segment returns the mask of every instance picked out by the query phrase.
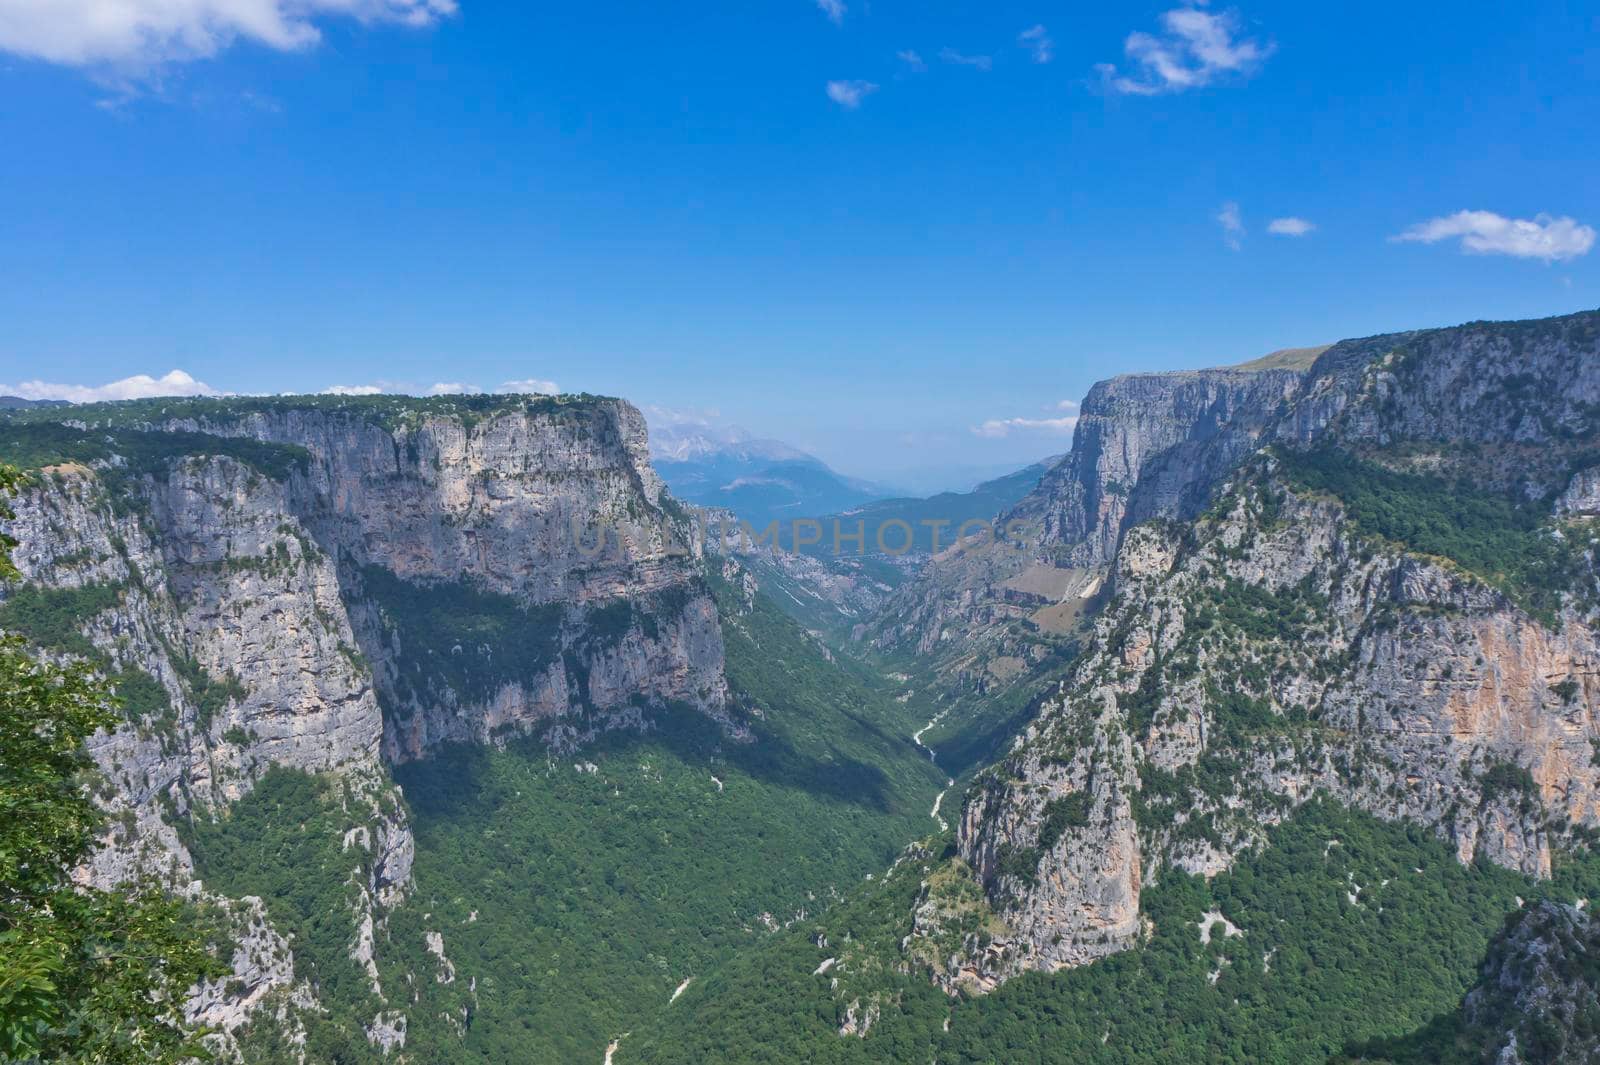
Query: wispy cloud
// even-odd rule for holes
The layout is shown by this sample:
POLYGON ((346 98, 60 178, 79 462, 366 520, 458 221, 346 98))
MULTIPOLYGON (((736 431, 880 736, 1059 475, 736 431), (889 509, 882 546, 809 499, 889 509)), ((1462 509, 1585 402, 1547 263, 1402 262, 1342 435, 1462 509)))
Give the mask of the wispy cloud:
POLYGON ((846 4, 841 0, 816 0, 817 7, 836 25, 842 25, 847 9, 846 4))
POLYGON ((1276 235, 1294 237, 1302 237, 1317 229, 1316 224, 1301 218, 1293 216, 1275 219, 1268 223, 1267 232, 1276 235))
POLYGON ((677 408, 654 404, 648 404, 642 408, 651 426, 681 426, 708 427, 721 420, 722 414, 718 408, 677 408))
POLYGON ((503 382, 497 387, 496 392, 504 394, 525 394, 556 395, 560 394, 560 388, 554 381, 530 378, 503 382))
POLYGON ((1004 419, 991 419, 971 428, 973 435, 989 439, 997 439, 1024 432, 1062 435, 1071 434, 1079 419, 1074 415, 1061 417, 1036 419, 1019 417, 1004 419))
POLYGON ((913 50, 904 50, 896 53, 898 58, 913 72, 924 72, 927 68, 925 62, 919 53, 913 50))
POLYGON ((858 109, 865 97, 877 91, 879 86, 874 83, 862 80, 839 80, 827 82, 826 91, 829 98, 844 108, 851 110, 858 109))
POLYGON ((992 69, 993 62, 990 56, 968 56, 947 47, 941 50, 940 59, 947 64, 966 66, 982 71, 988 71, 992 69))
POLYGON ((1022 32, 1018 37, 1019 44, 1031 50, 1033 61, 1038 64, 1048 64, 1054 57, 1054 42, 1044 25, 1038 24, 1022 32))
POLYGON ((1254 72, 1274 50, 1272 45, 1241 37, 1237 12, 1210 13, 1199 9, 1200 0, 1194 5, 1169 10, 1160 17, 1162 33, 1133 32, 1126 38, 1124 49, 1132 70, 1124 74, 1114 64, 1101 64, 1096 68, 1112 92, 1136 95, 1173 93, 1206 86, 1227 75, 1247 75, 1254 72))
POLYGON ((1452 215, 1433 219, 1413 226, 1391 239, 1398 242, 1417 242, 1431 244, 1460 237, 1462 251, 1474 254, 1498 254, 1553 262, 1573 259, 1587 254, 1596 243, 1596 230, 1569 217, 1555 217, 1545 214, 1538 215, 1532 220, 1510 219, 1492 212, 1463 210, 1452 215))
MULTIPOLYGON (((434 396, 471 394, 481 394, 487 391, 479 385, 466 382, 437 382, 427 386, 406 382, 380 380, 373 383, 354 385, 336 384, 322 390, 322 395, 367 396, 384 394, 434 396)), ((492 390, 498 394, 531 394, 554 395, 560 394, 560 389, 556 382, 544 379, 529 378, 504 381, 492 390)))
POLYGON ((1239 205, 1233 201, 1223 205, 1215 217, 1215 219, 1223 229, 1225 243, 1232 251, 1240 251, 1246 231, 1239 205))
POLYGON ((749 442, 752 438, 749 432, 725 420, 719 410, 714 408, 698 409, 671 408, 658 405, 645 405, 642 409, 649 427, 650 449, 653 457, 683 460, 714 452, 724 447, 749 442))
POLYGON ((365 23, 388 23, 423 28, 458 12, 457 0, 0 0, 0 50, 31 58, 75 67, 103 67, 127 77, 143 76, 164 65, 213 57, 240 39, 281 51, 301 50, 316 46, 323 36, 317 21, 341 15, 365 23))
POLYGON ((89 386, 30 380, 14 385, 0 384, 0 393, 35 400, 62 400, 79 403, 163 397, 216 396, 225 394, 182 371, 175 369, 158 378, 142 374, 129 377, 98 386, 89 386))

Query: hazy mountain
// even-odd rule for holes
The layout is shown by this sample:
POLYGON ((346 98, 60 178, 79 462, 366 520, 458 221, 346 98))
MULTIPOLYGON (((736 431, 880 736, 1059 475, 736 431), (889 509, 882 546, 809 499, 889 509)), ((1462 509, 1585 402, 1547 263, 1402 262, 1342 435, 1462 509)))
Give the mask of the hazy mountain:
POLYGON ((842 535, 853 535, 860 527, 864 535, 865 553, 878 553, 879 539, 893 552, 906 543, 902 522, 913 532, 906 553, 929 553, 952 546, 962 525, 970 521, 989 522, 1013 507, 1033 489, 1062 456, 1055 456, 985 482, 966 492, 944 492, 925 497, 896 497, 872 501, 822 518, 825 542, 816 549, 831 553, 833 524, 838 521, 842 535))
POLYGON ((724 508, 759 526, 843 510, 893 493, 887 487, 838 473, 817 458, 780 441, 754 438, 738 427, 723 428, 698 424, 653 428, 650 449, 657 471, 677 498, 702 506, 724 508))
POLYGON ((35 400, 9 395, 0 395, 0 410, 13 410, 40 407, 56 407, 69 405, 67 401, 61 400, 35 400))

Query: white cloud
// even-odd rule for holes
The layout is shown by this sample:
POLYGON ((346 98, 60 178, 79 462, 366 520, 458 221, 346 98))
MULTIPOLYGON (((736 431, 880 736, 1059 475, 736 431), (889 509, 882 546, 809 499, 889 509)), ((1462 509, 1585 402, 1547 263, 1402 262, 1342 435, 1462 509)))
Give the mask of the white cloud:
POLYGON ((841 0, 816 0, 817 7, 836 25, 842 25, 848 6, 841 0))
POLYGON ((914 72, 922 72, 926 70, 926 63, 916 50, 904 50, 896 53, 898 58, 914 72))
MULTIPOLYGON (((461 382, 438 382, 424 388, 414 383, 381 380, 375 383, 356 385, 336 384, 322 390, 322 395, 367 396, 385 394, 438 396, 468 394, 481 394, 486 391, 477 384, 461 382)), ((532 394, 555 395, 561 392, 556 382, 544 379, 529 378, 502 382, 493 391, 498 394, 532 394)))
POLYGON ((675 408, 651 404, 643 407, 643 412, 652 427, 678 426, 709 427, 721 419, 721 411, 716 408, 693 409, 675 408))
POLYGON ((1229 202, 1224 204, 1215 217, 1223 229, 1225 242, 1231 250, 1238 251, 1242 249, 1242 240, 1246 233, 1239 206, 1236 202, 1229 202))
POLYGON ((1501 254, 1515 257, 1540 259, 1548 263, 1573 259, 1589 253, 1596 241, 1596 230, 1569 217, 1556 218, 1545 214, 1537 215, 1533 220, 1509 219, 1492 212, 1463 210, 1452 215, 1433 219, 1413 226, 1392 239, 1399 242, 1420 242, 1429 244, 1460 237, 1463 251, 1475 254, 1501 254))
POLYGON ((1307 235, 1317 228, 1314 223, 1298 217, 1286 217, 1272 220, 1268 225, 1267 229, 1269 233, 1282 236, 1299 237, 1307 235))
POLYGON ((992 58, 988 56, 968 56, 947 47, 941 50, 940 57, 946 64, 968 66, 981 71, 988 71, 992 69, 992 58))
POLYGON ((1033 61, 1039 64, 1048 64, 1054 57, 1054 42, 1044 25, 1038 24, 1022 32, 1018 38, 1019 43, 1031 50, 1033 61))
POLYGON ((284 52, 314 47, 322 38, 316 20, 331 16, 346 17, 365 23, 390 23, 421 28, 458 12, 457 0, 0 0, 0 51, 71 66, 105 66, 130 71, 147 71, 163 64, 213 57, 240 38, 284 52))
POLYGON ((1068 399, 1060 400, 1056 405, 1056 409, 1064 411, 1075 411, 1079 409, 1080 405, 1079 401, 1068 399))
POLYGON ((844 108, 852 110, 859 108, 865 97, 877 91, 879 86, 874 83, 862 80, 840 80, 827 82, 826 91, 829 98, 844 108))
POLYGON ((991 419, 971 428, 972 433, 980 437, 992 439, 1004 438, 1015 432, 1039 432, 1049 434, 1070 434, 1079 420, 1075 415, 1057 418, 1032 419, 1019 417, 1006 419, 991 419))
POLYGON ((1160 18, 1163 32, 1158 35, 1134 31, 1125 40, 1125 52, 1134 70, 1124 75, 1112 63, 1097 66, 1109 90, 1120 93, 1146 96, 1184 91, 1205 86, 1228 74, 1248 75, 1275 50, 1252 39, 1238 39, 1239 21, 1236 12, 1208 13, 1192 5, 1166 11, 1160 18))
POLYGON ((175 369, 160 378, 140 374, 99 386, 74 385, 33 380, 13 385, 0 384, 0 393, 38 400, 63 400, 74 403, 80 403, 161 397, 216 396, 224 394, 185 372, 175 369))
POLYGON ((561 390, 555 382, 547 380, 530 378, 503 382, 497 387, 496 392, 504 394, 525 394, 558 395, 561 390))

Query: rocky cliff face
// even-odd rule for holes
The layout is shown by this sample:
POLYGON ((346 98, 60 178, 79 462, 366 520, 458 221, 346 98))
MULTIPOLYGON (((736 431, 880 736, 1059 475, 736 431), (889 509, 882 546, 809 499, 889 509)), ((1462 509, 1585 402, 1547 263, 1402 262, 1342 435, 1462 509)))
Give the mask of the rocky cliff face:
MULTIPOLYGON (((24 631, 55 653, 86 657, 111 678, 127 702, 127 725, 94 741, 113 829, 84 878, 106 885, 153 873, 183 892, 202 893, 181 828, 190 818, 219 818, 275 766, 341 778, 348 823, 337 826, 353 869, 352 958, 370 961, 374 931, 409 890, 412 840, 384 762, 421 757, 440 742, 493 740, 534 731, 556 747, 573 747, 604 728, 645 726, 652 706, 688 703, 741 732, 727 712, 720 625, 693 556, 698 547, 647 463, 643 418, 618 400, 485 399, 468 402, 276 400, 183 401, 69 408, 72 426, 37 419, 11 432, 28 450, 61 453, 15 505, 16 560, 27 582, 0 605, 0 624, 24 631)), ((199 990, 192 1007, 207 1022, 231 1032, 264 1003, 276 1003, 292 1038, 294 1006, 312 1001, 295 979, 291 950, 250 901, 229 903, 239 928, 234 980, 199 990)))
MULTIPOLYGON (((697 582, 693 536, 649 465, 644 422, 638 411, 621 401, 539 399, 462 411, 269 401, 177 405, 173 411, 151 410, 143 425, 165 432, 247 439, 304 450, 307 460, 276 488, 308 544, 332 560, 355 637, 349 644, 368 660, 385 713, 384 750, 390 760, 414 759, 442 741, 480 741, 535 729, 569 746, 611 724, 641 721, 640 702, 682 701, 725 720, 720 633, 710 598, 697 582), (463 614, 496 614, 495 623, 475 628, 463 614)), ((215 537, 235 538, 232 511, 208 516, 215 537)))
POLYGON ((1515 915, 1492 945, 1477 984, 1464 1001, 1462 1017, 1470 1046, 1482 1052, 1481 1060, 1503 1065, 1545 1062, 1555 1065, 1575 1065, 1600 1059, 1600 1035, 1594 1023, 1600 1016, 1600 987, 1595 976, 1600 969, 1600 925, 1585 911, 1545 901, 1515 915))
MULTIPOLYGON (((1113 593, 1067 683, 1003 761, 975 784, 961 816, 957 848, 994 911, 989 933, 969 940, 937 967, 947 986, 986 989, 1016 971, 1074 966, 1139 942, 1139 890, 1166 866, 1212 874, 1312 794, 1326 793, 1383 817, 1419 821, 1454 842, 1462 862, 1480 857, 1534 875, 1549 875, 1553 851, 1569 842, 1574 827, 1599 825, 1600 643, 1596 633, 1595 529, 1582 513, 1600 427, 1586 397, 1600 384, 1600 315, 1542 323, 1469 327, 1338 345, 1319 360, 1302 395, 1251 435, 1317 445, 1312 451, 1259 451, 1234 470, 1206 513, 1191 521, 1147 520, 1122 534, 1111 576, 1113 593), (1470 400, 1439 386, 1476 373, 1490 384, 1470 400), (1539 448, 1538 457, 1511 463, 1506 451, 1539 448)), ((942 934, 940 906, 919 912, 920 933, 931 942, 942 934)))
MULTIPOLYGON (((215 816, 274 766, 341 775, 350 782, 350 817, 382 844, 353 868, 372 913, 401 903, 410 882, 410 832, 378 757, 383 724, 369 674, 359 666, 334 566, 285 505, 285 486, 232 457, 174 456, 158 478, 110 488, 104 474, 74 463, 50 467, 15 505, 16 562, 30 585, 9 601, 43 596, 47 650, 87 657, 109 675, 126 703, 127 725, 90 744, 108 785, 102 794, 112 829, 81 878, 106 888, 138 876, 154 876, 184 894, 208 898, 180 832, 188 818, 215 816)), ((234 978, 199 990, 190 1008, 200 1022, 231 1033, 264 1001, 306 1004, 310 995, 296 984, 289 945, 267 925, 258 900, 218 901, 235 927, 234 978)))
POLYGON ((1083 402, 1071 450, 1024 499, 998 520, 1005 539, 979 547, 953 549, 932 561, 883 605, 856 634, 883 651, 912 651, 928 659, 948 687, 990 697, 1060 656, 1062 642, 1071 638, 1106 587, 1105 577, 1128 527, 1153 518, 1189 518, 1203 509, 1215 484, 1272 430, 1287 402, 1300 394, 1314 350, 1297 356, 1234 368, 1123 376, 1095 385, 1083 402))
POLYGON ((1286 402, 1297 394, 1306 376, 1296 369, 1236 370, 1226 369, 1124 376, 1094 385, 1083 402, 1070 454, 1017 509, 1015 516, 1039 524, 1039 546, 1061 564, 1080 568, 1104 566, 1113 560, 1125 529, 1155 517, 1190 518, 1206 504, 1212 486, 1250 450, 1286 402))

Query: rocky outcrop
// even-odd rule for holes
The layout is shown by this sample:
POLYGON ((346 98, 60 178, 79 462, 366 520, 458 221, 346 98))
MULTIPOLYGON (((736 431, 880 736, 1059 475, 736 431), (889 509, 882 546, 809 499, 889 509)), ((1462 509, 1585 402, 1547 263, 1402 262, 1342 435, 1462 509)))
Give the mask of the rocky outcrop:
POLYGON ((1523 1065, 1538 1062, 1550 1065, 1579 1065, 1600 1059, 1600 990, 1596 977, 1600 970, 1600 923, 1585 911, 1551 902, 1541 902, 1515 914, 1491 946, 1478 982, 1463 1002, 1462 1019, 1469 1044, 1495 1065, 1523 1065))
POLYGON ((204 982, 192 992, 185 1011, 189 1022, 216 1033, 210 1040, 225 1054, 233 1044, 231 1039, 259 1013, 267 1009, 290 1045, 303 1047, 305 1036, 299 1013, 316 1008, 316 1000, 309 987, 295 977, 293 953, 288 942, 270 925, 261 899, 253 897, 237 900, 211 899, 227 922, 235 947, 228 975, 204 982))
POLYGON ((291 1042, 301 1030, 297 1014, 315 1003, 295 976, 291 946, 269 925, 259 900, 227 900, 211 894, 194 877, 194 863, 176 827, 184 818, 216 816, 274 766, 346 776, 392 856, 377 866, 382 906, 399 904, 410 882, 410 833, 378 758, 383 722, 369 676, 352 661, 354 643, 334 568, 287 507, 284 485, 227 456, 182 456, 131 494, 109 488, 103 476, 81 466, 54 467, 15 503, 16 561, 26 581, 58 600, 54 608, 78 626, 79 634, 45 650, 89 656, 126 699, 127 724, 90 742, 91 752, 109 784, 101 793, 110 830, 79 879, 105 888, 147 875, 220 909, 233 927, 232 975, 196 989, 188 1007, 192 1018, 219 1031, 219 1050, 229 1051, 233 1034, 264 1009, 291 1042))
MULTIPOLYGON (((252 499, 240 484, 192 483, 199 471, 156 484, 150 506, 164 540, 179 538, 174 563, 189 572, 208 571, 192 588, 204 594, 213 570, 230 570, 237 585, 266 578, 239 572, 240 560, 259 548, 316 560, 315 584, 302 603, 319 617, 346 614, 348 631, 326 633, 353 658, 365 658, 384 709, 383 751, 391 762, 419 757, 441 742, 482 742, 532 730, 568 747, 604 728, 642 722, 637 704, 669 701, 692 705, 728 723, 720 631, 711 599, 697 579, 695 536, 649 465, 643 417, 622 401, 583 397, 478 397, 464 410, 457 401, 329 401, 289 398, 187 403, 173 410, 139 407, 139 426, 185 440, 242 439, 289 449, 302 459, 272 478, 250 470, 252 499), (462 669, 441 668, 441 654, 528 656, 528 638, 519 646, 469 645, 444 632, 402 634, 396 621, 430 599, 487 610, 520 609, 552 630, 539 664, 486 689, 458 682, 462 669), (599 713, 595 720, 565 720, 580 710, 599 713), (327 611, 329 596, 343 598, 343 610, 327 611), (433 648, 424 635, 450 641, 433 648)), ((276 608, 261 589, 238 589, 257 610, 227 621, 233 627, 268 625, 276 608)), ((73 408, 74 418, 88 427, 130 418, 117 408, 73 408)), ((303 664, 274 654, 261 666, 306 675, 303 664)), ((314 743, 309 717, 286 715, 314 743)), ((345 738, 328 736, 330 749, 343 749, 345 738)))
POLYGON ((1272 430, 1288 401, 1297 396, 1306 378, 1307 358, 1265 361, 1241 367, 1119 377, 1095 385, 1083 401, 1071 450, 998 524, 1004 535, 988 545, 954 548, 933 560, 886 602, 855 634, 885 652, 911 650, 927 658, 946 688, 988 698, 1059 658, 1105 589, 1105 577, 1128 527, 1151 518, 1191 518, 1205 506, 1215 485, 1272 430))
POLYGON ((92 742, 111 830, 80 879, 105 887, 153 874, 181 893, 212 900, 237 917, 232 979, 195 989, 190 1012, 229 1036, 265 1012, 293 1044, 300 1011, 317 1005, 295 973, 292 948, 254 903, 209 895, 178 828, 192 818, 220 819, 271 770, 283 768, 338 778, 345 824, 337 828, 351 863, 351 959, 373 978, 373 1039, 388 1050, 403 1047, 406 1015, 377 982, 374 952, 384 950, 386 917, 409 893, 414 843, 385 763, 420 757, 445 741, 492 741, 536 731, 555 747, 572 748, 610 727, 648 727, 651 708, 670 702, 699 708, 742 736, 727 707, 719 617, 697 571, 699 545, 648 465, 642 417, 628 404, 606 399, 484 398, 456 401, 225 400, 67 408, 74 425, 49 428, 79 453, 103 457, 47 468, 16 502, 12 534, 28 607, 6 615, 51 653, 89 659, 126 696, 126 724, 92 742))
POLYGON ((1477 482, 1511 489, 1531 500, 1546 500, 1567 487, 1576 459, 1594 465, 1589 441, 1600 400, 1600 373, 1593 354, 1600 348, 1600 311, 1523 322, 1486 322, 1345 341, 1331 347, 1313 365, 1302 397, 1286 411, 1273 431, 1277 438, 1303 447, 1330 436, 1353 450, 1406 448, 1412 466, 1445 473, 1468 472, 1477 482))
MULTIPOLYGON (((1600 335, 1600 312, 1537 321, 1472 325, 1383 335, 1272 356, 1236 367, 1120 377, 1096 384, 1084 399, 1070 454, 1046 474, 1037 488, 1000 520, 1020 530, 1005 548, 953 551, 929 564, 859 629, 858 636, 885 650, 915 649, 940 668, 999 656, 1037 660, 1041 655, 1005 635, 1012 623, 1032 624, 1048 633, 1101 588, 1095 578, 1111 564, 1126 529, 1154 518, 1189 519, 1204 509, 1217 485, 1260 444, 1273 439, 1307 447, 1331 433, 1355 448, 1386 448, 1405 440, 1415 452, 1406 459, 1417 468, 1449 473, 1470 468, 1473 475, 1539 500, 1563 489, 1600 399, 1592 353, 1600 335), (1066 588, 1045 602, 1017 601, 1013 584, 1030 568, 1060 571, 1045 583, 1066 588), (1453 441, 1452 448, 1416 447, 1426 441, 1453 441)), ((1597 502, 1578 485, 1571 506, 1597 502)))
POLYGON ((1118 377, 1095 385, 1083 401, 1071 451, 1012 515, 1039 525, 1039 549, 1050 552, 1057 563, 1075 567, 1105 566, 1113 560, 1125 529, 1155 517, 1190 518, 1207 503, 1212 487, 1249 452, 1304 381, 1304 373, 1293 369, 1244 370, 1218 369, 1118 377))
POLYGON ((325 548, 348 554, 356 565, 377 565, 413 583, 464 581, 534 602, 585 603, 650 592, 684 582, 683 538, 662 513, 663 486, 649 464, 644 417, 625 401, 596 398, 502 399, 470 414, 417 401, 400 409, 332 406, 289 398, 255 404, 220 403, 203 414, 161 420, 152 424, 164 431, 193 431, 299 447, 310 455, 305 474, 290 481, 297 505, 325 548))
MULTIPOLYGON (((1324 793, 1385 818, 1416 820, 1453 842, 1463 863, 1482 857, 1533 876, 1549 876, 1554 852, 1600 823, 1600 638, 1596 625, 1594 530, 1580 507, 1556 503, 1583 495, 1585 479, 1572 470, 1600 440, 1600 426, 1582 400, 1600 381, 1600 335, 1584 320, 1415 334, 1335 346, 1319 359, 1306 392, 1261 436, 1307 443, 1394 469, 1471 476, 1474 490, 1504 491, 1547 519, 1536 531, 1506 517, 1505 567, 1535 566, 1537 589, 1374 535, 1338 498, 1305 487, 1271 448, 1253 453, 1192 521, 1158 519, 1131 526, 1118 541, 1109 601, 1066 682, 1004 759, 970 790, 958 829, 957 852, 981 888, 995 920, 939 970, 946 986, 984 990, 1017 971, 1078 965, 1138 941, 1140 885, 1171 866, 1210 876, 1311 796, 1324 793), (1570 369, 1551 411, 1485 412, 1492 402, 1439 393, 1401 399, 1387 379, 1433 389, 1464 361, 1505 350, 1520 337, 1531 378, 1570 369), (1503 452, 1539 440, 1551 455, 1513 467, 1503 452), (1499 447, 1481 447, 1487 423, 1510 435, 1499 447)), ((1528 407, 1514 363, 1487 371, 1506 393, 1505 407, 1528 407)), ((1442 480, 1406 482, 1407 490, 1449 492, 1442 480)), ((933 940, 945 932, 935 914, 917 932, 933 940)), ((1503 564, 1464 547, 1481 567, 1503 564)), ((1402 497, 1380 496, 1388 507, 1406 507, 1402 497)))

